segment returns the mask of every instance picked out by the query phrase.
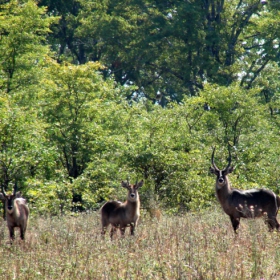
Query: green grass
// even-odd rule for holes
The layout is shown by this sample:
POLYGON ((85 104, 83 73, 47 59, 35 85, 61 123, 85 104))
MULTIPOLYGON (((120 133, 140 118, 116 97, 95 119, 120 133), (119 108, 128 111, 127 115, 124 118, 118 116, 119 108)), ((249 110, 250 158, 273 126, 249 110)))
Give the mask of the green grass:
POLYGON ((104 240, 100 235, 100 222, 98 213, 78 215, 77 217, 31 218, 24 243, 20 240, 18 231, 13 245, 9 244, 8 231, 4 221, 0 226, 0 279, 109 279, 169 279, 280 279, 280 233, 270 233, 262 219, 252 220, 242 220, 238 236, 234 234, 228 217, 218 209, 210 212, 195 214, 189 213, 179 216, 172 216, 162 215, 160 221, 154 220, 147 216, 142 217, 134 237, 128 236, 128 229, 124 240, 118 236, 112 242, 107 234, 104 240))

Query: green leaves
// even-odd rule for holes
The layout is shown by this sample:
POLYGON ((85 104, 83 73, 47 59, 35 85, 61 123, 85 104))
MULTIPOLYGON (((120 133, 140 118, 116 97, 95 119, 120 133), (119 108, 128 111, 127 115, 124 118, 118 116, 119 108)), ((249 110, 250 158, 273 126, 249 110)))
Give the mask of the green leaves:
POLYGON ((50 23, 54 22, 56 18, 50 17, 44 17, 46 9, 44 8, 38 8, 34 1, 21 1, 21 5, 19 5, 18 1, 9 1, 9 3, 1 6, 0 21, 1 43, 0 54, 1 59, 0 70, 2 78, 0 85, 1 90, 14 93, 19 90, 38 82, 40 70, 40 63, 48 53, 48 48, 45 46, 46 36, 49 32, 49 27, 50 23))
POLYGON ((175 2, 135 1, 118 2, 114 1, 87 1, 81 0, 64 3, 56 0, 46 4, 50 6, 49 14, 58 13, 62 16, 59 25, 52 26, 54 34, 49 37, 50 42, 57 53, 60 60, 81 64, 91 61, 99 61, 107 67, 102 70, 105 77, 112 77, 122 85, 132 84, 137 85, 137 94, 156 102, 156 95, 159 90, 166 101, 159 104, 164 105, 171 100, 182 101, 185 95, 198 95, 206 82, 214 83, 223 86, 238 83, 247 88, 254 86, 262 80, 261 74, 272 61, 279 62, 278 51, 279 47, 277 22, 279 10, 275 1, 264 6, 257 2, 249 0, 243 1, 214 2, 182 1, 175 2))
POLYGON ((212 146, 217 146, 217 163, 222 166, 226 162, 229 146, 236 169, 231 176, 233 184, 239 187, 266 185, 277 190, 279 186, 278 170, 279 162, 279 79, 278 58, 279 48, 277 22, 279 10, 275 2, 264 7, 253 1, 212 2, 182 1, 177 2, 131 1, 122 2, 110 1, 40 1, 40 5, 47 5, 48 9, 39 6, 33 1, 9 1, 0 7, 0 177, 0 183, 7 187, 17 179, 38 212, 49 211, 56 214, 78 207, 85 209, 96 209, 105 200, 112 198, 125 198, 125 194, 119 186, 121 180, 144 180, 142 205, 150 205, 152 201, 176 212, 182 209, 200 209, 208 206, 215 200, 212 187, 213 179, 208 175, 212 146), (59 15, 60 19, 52 16, 59 15))
POLYGON ((46 79, 42 81, 42 86, 40 96, 45 102, 42 113, 44 119, 49 125, 48 133, 50 141, 55 141, 60 155, 60 159, 67 171, 70 177, 75 178, 81 175, 91 157, 90 150, 90 143, 95 138, 97 133, 103 129, 100 126, 100 116, 99 105, 108 98, 108 94, 112 88, 109 83, 105 84, 98 72, 101 67, 99 63, 89 63, 82 66, 62 65, 52 63, 48 69, 48 74, 46 79))

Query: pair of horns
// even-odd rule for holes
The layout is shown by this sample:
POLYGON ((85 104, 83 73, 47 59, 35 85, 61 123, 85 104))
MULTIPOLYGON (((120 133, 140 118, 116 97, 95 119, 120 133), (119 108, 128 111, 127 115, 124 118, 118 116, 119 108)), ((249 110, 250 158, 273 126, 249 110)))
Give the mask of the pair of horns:
MULTIPOLYGON (((13 195, 15 195, 17 191, 17 183, 15 183, 14 188, 13 195)), ((7 195, 4 189, 3 184, 2 187, 2 192, 4 196, 8 196, 7 195)))
MULTIPOLYGON (((219 170, 219 168, 215 165, 214 160, 214 155, 216 147, 214 147, 213 150, 211 159, 213 167, 217 170, 219 170)), ((230 149, 228 149, 229 153, 228 164, 226 168, 222 170, 226 170, 230 167, 231 163, 231 154, 230 149)))
MULTIPOLYGON (((129 180, 129 178, 127 178, 127 184, 130 185, 129 180)), ((135 185, 139 184, 138 183, 138 180, 137 179, 135 185)))

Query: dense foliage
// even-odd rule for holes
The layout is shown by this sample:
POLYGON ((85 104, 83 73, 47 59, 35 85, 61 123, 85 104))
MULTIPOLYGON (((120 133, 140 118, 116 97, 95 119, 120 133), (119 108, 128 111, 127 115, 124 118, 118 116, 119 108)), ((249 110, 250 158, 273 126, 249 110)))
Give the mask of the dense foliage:
POLYGON ((11 190, 15 180, 28 199, 34 213, 59 213, 77 209, 81 210, 96 209, 106 200, 114 198, 123 199, 125 194, 120 187, 120 180, 136 181, 143 178, 145 182, 141 196, 144 207, 165 207, 171 211, 194 210, 210 206, 215 200, 213 188, 214 180, 209 174, 210 158, 213 146, 217 146, 217 164, 221 167, 227 164, 228 148, 230 148, 236 169, 230 180, 236 187, 247 188, 264 186, 279 193, 280 148, 279 143, 279 73, 279 20, 280 3, 270 0, 266 6, 255 0, 227 1, 202 0, 198 1, 128 1, 42 0, 38 2, 31 0, 10 0, 0 4, 0 184, 7 190, 11 190))

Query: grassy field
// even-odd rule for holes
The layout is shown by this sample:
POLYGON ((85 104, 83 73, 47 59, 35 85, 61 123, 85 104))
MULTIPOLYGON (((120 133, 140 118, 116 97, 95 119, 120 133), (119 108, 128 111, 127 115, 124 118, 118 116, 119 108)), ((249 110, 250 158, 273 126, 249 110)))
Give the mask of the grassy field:
POLYGON ((160 220, 152 219, 147 215, 141 218, 135 237, 126 236, 123 240, 118 236, 111 242, 108 235, 103 241, 100 235, 99 213, 82 214, 75 217, 31 218, 27 232, 26 241, 19 241, 19 232, 17 232, 17 238, 13 245, 8 244, 8 231, 4 220, 0 226, 0 279, 111 279, 169 279, 280 279, 280 233, 269 233, 262 219, 254 220, 242 220, 238 236, 234 234, 228 217, 218 209, 210 212, 194 214, 189 213, 179 216, 172 216, 162 215, 160 220))

